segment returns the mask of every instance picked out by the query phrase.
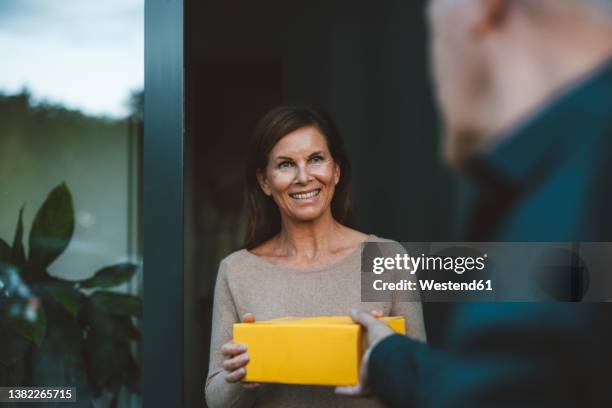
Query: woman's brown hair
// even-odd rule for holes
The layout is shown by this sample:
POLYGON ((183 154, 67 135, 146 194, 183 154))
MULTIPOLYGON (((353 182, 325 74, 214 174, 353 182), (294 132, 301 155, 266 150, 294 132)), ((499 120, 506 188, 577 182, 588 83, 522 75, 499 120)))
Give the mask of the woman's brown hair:
POLYGON ((344 225, 350 226, 354 220, 349 188, 351 174, 350 165, 344 146, 343 140, 335 124, 330 117, 321 111, 314 108, 291 106, 281 106, 271 110, 259 121, 252 138, 247 155, 246 178, 246 191, 247 225, 244 245, 245 249, 251 249, 265 242, 280 232, 281 224, 281 219, 278 207, 271 197, 264 194, 257 180, 257 170, 264 172, 267 166, 269 154, 275 145, 284 137, 290 133, 301 128, 313 126, 317 128, 326 139, 329 150, 334 161, 340 168, 340 179, 335 189, 331 204, 332 215, 336 221, 344 225))

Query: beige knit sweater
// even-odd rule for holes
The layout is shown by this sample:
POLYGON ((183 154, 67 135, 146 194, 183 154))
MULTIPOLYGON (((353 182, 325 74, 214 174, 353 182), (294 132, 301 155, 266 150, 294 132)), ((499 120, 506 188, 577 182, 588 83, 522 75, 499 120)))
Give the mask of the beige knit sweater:
MULTIPOLYGON (((267 320, 287 316, 302 316, 347 315, 352 308, 364 310, 382 310, 385 315, 400 315, 405 317, 408 336, 425 341, 421 304, 417 302, 402 303, 393 301, 373 303, 361 303, 360 273, 361 247, 339 261, 322 268, 305 270, 275 265, 258 257, 244 249, 231 254, 221 262, 216 284, 213 315, 209 373, 206 383, 206 400, 210 408, 243 407, 380 407, 382 403, 372 398, 353 398, 335 395, 333 387, 274 384, 263 384, 254 390, 245 390, 241 383, 227 384, 222 364, 224 357, 220 351, 222 345, 232 339, 232 327, 246 313, 253 313, 257 320, 267 320)), ((388 241, 369 235, 368 241, 388 241)))

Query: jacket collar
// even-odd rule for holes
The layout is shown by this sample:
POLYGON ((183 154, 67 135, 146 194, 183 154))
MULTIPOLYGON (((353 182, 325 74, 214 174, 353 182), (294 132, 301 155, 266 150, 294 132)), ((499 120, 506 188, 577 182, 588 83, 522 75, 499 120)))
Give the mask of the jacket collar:
POLYGON ((467 165, 467 176, 478 184, 499 188, 503 186, 517 188, 533 182, 546 174, 550 170, 558 166, 569 156, 579 143, 588 143, 589 138, 597 137, 610 128, 612 121, 612 58, 556 93, 526 120, 508 131, 500 137, 501 141, 490 147, 467 165), (601 132, 596 126, 602 126, 601 132))

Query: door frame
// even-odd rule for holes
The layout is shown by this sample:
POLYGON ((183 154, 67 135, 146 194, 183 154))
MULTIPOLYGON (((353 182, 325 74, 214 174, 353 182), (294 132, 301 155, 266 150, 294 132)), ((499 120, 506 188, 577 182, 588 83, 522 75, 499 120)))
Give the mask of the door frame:
POLYGON ((143 407, 183 407, 183 352, 184 348, 183 319, 183 239, 183 140, 184 134, 183 111, 183 55, 183 0, 145 0, 145 76, 143 188, 143 227, 144 231, 143 270, 144 303, 142 365, 142 385, 143 407))

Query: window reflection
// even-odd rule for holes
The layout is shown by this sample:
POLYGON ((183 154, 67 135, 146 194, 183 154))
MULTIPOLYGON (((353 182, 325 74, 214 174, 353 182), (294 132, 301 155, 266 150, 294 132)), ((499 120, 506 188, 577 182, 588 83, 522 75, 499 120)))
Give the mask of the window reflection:
POLYGON ((142 159, 144 0, 111 0, 100 3, 71 1, 24 0, 17 2, 0 2, 0 48, 4 51, 0 68, 0 320, 0 386, 11 385, 29 386, 62 385, 77 387, 77 406, 138 406, 140 322, 141 265, 141 163, 142 159))

